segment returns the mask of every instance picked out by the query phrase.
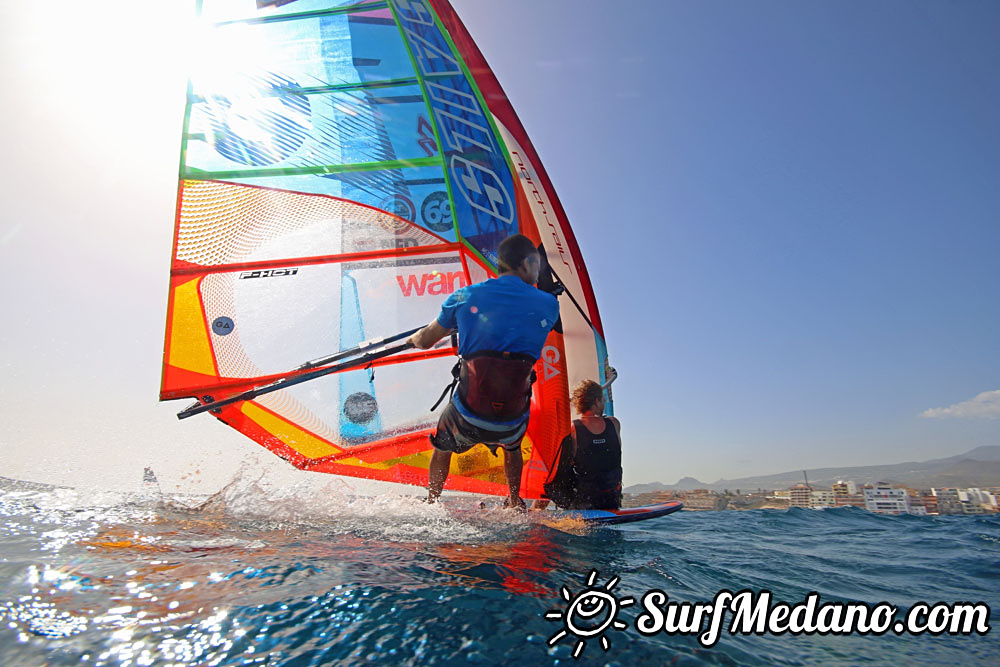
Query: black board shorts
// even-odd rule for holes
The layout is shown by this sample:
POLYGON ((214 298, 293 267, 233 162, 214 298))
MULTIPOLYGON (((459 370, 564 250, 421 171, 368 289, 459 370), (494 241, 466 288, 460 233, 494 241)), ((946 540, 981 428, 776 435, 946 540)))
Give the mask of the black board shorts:
POLYGON ((438 422, 437 432, 431 436, 431 441, 435 449, 460 454, 467 452, 478 444, 483 444, 490 448, 494 456, 499 446, 508 451, 516 451, 520 449, 521 440, 527 428, 527 419, 518 427, 505 431, 486 430, 469 423, 458 411, 453 402, 449 400, 438 422), (500 441, 513 439, 515 441, 504 444, 500 441))
POLYGON ((609 510, 616 510, 621 508, 621 491, 617 489, 596 491, 589 492, 584 490, 568 505, 567 509, 586 509, 609 510))

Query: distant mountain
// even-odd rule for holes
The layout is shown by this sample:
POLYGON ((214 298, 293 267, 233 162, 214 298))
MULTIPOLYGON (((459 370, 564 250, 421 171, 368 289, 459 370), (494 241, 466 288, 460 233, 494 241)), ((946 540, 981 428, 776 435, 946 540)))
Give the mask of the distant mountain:
MULTIPOLYGON (((987 445, 978 447, 961 455, 921 462, 910 462, 888 465, 829 468, 806 470, 810 484, 817 487, 829 487, 838 480, 853 481, 859 484, 873 484, 881 481, 905 484, 915 488, 1000 486, 1000 445, 987 445)), ((624 489, 625 493, 644 493, 663 490, 688 490, 699 488, 714 490, 727 490, 783 489, 804 481, 802 469, 777 474, 733 479, 722 479, 712 483, 703 483, 689 477, 683 478, 673 485, 658 483, 633 485, 624 489)))
POLYGON ((943 469, 936 471, 930 476, 924 479, 915 478, 906 482, 909 486, 921 488, 942 487, 990 487, 1000 485, 1000 462, 969 459, 962 459, 943 469))
POLYGON ((657 492, 665 490, 668 490, 668 486, 659 482, 639 484, 623 488, 623 493, 639 494, 657 492))
POLYGON ((1000 445, 988 445, 986 446, 980 446, 964 454, 951 457, 939 460, 943 461, 969 459, 980 461, 1000 462, 1000 445))
POLYGON ((658 482, 634 485, 623 488, 623 492, 627 493, 636 494, 648 493, 669 490, 686 490, 700 488, 706 488, 705 484, 692 477, 683 477, 675 484, 669 485, 658 482))

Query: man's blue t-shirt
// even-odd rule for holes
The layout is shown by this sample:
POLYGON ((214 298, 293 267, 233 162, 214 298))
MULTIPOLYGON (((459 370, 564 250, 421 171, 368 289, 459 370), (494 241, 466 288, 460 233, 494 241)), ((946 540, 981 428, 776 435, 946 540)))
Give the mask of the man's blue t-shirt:
POLYGON ((538 360, 548 334, 560 315, 557 298, 526 283, 515 275, 504 275, 497 278, 458 289, 450 295, 443 305, 437 320, 442 327, 459 330, 459 355, 467 355, 480 351, 492 351, 528 354, 538 360))

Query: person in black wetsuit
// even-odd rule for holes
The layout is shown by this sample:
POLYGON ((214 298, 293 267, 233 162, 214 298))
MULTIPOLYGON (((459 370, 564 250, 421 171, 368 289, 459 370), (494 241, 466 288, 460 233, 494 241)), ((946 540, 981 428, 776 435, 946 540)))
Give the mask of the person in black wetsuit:
MULTIPOLYGON (((572 433, 564 439, 556 472, 551 482, 546 485, 546 494, 560 506, 572 509, 618 509, 621 505, 622 477, 620 423, 616 418, 603 416, 605 401, 604 390, 618 375, 612 371, 612 377, 604 387, 591 380, 585 380, 576 387, 572 396, 572 405, 580 415, 580 419, 574 420, 572 433)), ((549 501, 541 500, 533 504, 533 509, 543 509, 549 501)))

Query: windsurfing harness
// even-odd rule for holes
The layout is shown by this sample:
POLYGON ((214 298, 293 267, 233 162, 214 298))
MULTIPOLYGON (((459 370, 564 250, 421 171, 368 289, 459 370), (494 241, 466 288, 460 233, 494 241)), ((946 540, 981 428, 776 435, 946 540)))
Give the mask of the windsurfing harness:
POLYGON ((432 410, 437 408, 447 393, 454 392, 452 400, 461 415, 472 424, 490 430, 495 430, 495 426, 519 425, 528 418, 533 383, 537 380, 533 367, 536 361, 531 355, 516 353, 488 351, 479 351, 459 359, 452 370, 453 381, 444 391, 432 410))

